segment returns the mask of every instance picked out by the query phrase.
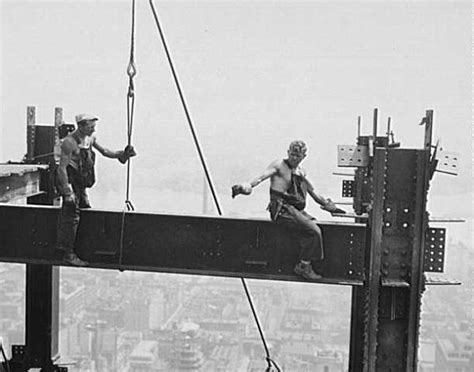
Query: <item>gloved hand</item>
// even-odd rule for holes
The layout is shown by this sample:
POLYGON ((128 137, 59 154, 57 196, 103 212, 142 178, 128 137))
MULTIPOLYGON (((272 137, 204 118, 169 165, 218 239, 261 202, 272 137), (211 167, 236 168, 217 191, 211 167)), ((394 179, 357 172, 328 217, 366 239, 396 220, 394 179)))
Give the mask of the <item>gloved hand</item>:
POLYGON ((329 198, 326 201, 325 205, 321 206, 321 209, 325 210, 331 213, 339 213, 344 214, 347 212, 337 207, 335 203, 329 198))
POLYGON ((127 145, 123 151, 121 153, 118 158, 119 161, 123 164, 125 164, 129 158, 130 158, 137 155, 132 145, 127 145))
POLYGON ((245 183, 234 185, 232 187, 232 198, 236 198, 234 197, 240 194, 249 195, 250 195, 252 191, 252 187, 250 183, 246 182, 245 183))

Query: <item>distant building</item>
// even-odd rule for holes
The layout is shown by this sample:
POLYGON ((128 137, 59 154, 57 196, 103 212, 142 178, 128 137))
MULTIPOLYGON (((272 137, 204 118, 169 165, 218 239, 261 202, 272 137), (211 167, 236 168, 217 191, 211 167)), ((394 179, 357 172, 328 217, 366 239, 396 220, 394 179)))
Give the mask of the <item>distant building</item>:
POLYGON ((165 322, 165 313, 166 303, 164 293, 161 289, 157 289, 150 301, 149 316, 149 330, 158 330, 162 328, 165 322))
POLYGON ((174 334, 172 357, 169 364, 178 371, 191 371, 196 372, 201 371, 204 363, 203 355, 198 345, 198 341, 199 325, 191 322, 183 322, 174 334))
POLYGON ((473 335, 472 331, 466 330, 467 331, 449 333, 444 336, 438 338, 436 346, 435 372, 472 372, 473 350, 473 335))
POLYGON ((318 350, 315 355, 314 360, 314 369, 311 370, 317 372, 344 372, 344 359, 342 353, 336 350, 318 350))
POLYGON ((435 359, 436 345, 434 342, 426 341, 420 341, 419 347, 418 358, 418 372, 435 372, 435 359))
POLYGON ((165 371, 163 364, 160 361, 158 355, 158 342, 154 341, 141 341, 133 350, 129 357, 129 372, 148 372, 165 371))
POLYGON ((76 314, 82 310, 85 305, 85 301, 86 289, 85 285, 78 285, 76 288, 69 284, 65 284, 61 286, 60 297, 60 309, 61 317, 66 319, 76 314))
POLYGON ((124 314, 124 326, 126 330, 133 331, 147 331, 149 324, 149 306, 147 302, 143 300, 135 300, 131 301, 128 301, 123 304, 124 314))

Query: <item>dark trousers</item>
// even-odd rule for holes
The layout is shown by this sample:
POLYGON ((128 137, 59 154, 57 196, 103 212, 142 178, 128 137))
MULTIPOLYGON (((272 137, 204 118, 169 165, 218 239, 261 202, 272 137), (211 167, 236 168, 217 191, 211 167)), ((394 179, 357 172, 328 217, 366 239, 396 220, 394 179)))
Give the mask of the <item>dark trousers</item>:
POLYGON ((77 231, 80 220, 80 208, 89 203, 86 191, 84 188, 73 187, 74 191, 75 199, 74 203, 64 203, 64 197, 63 200, 57 223, 57 249, 64 251, 66 254, 73 253, 75 244, 77 231))
POLYGON ((322 234, 321 230, 317 224, 316 219, 303 210, 299 210, 281 200, 271 200, 269 207, 271 219, 276 223, 280 224, 290 229, 295 234, 300 250, 299 259, 304 261, 323 260, 324 258, 324 252, 322 234))

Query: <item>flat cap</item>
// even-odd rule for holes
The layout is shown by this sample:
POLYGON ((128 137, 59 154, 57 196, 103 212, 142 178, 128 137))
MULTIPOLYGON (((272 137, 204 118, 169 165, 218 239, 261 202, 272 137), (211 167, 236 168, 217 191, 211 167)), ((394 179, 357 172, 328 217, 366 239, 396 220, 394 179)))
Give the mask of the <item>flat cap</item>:
POLYGON ((76 123, 78 123, 84 121, 95 121, 100 119, 96 116, 91 115, 83 113, 75 116, 76 123))

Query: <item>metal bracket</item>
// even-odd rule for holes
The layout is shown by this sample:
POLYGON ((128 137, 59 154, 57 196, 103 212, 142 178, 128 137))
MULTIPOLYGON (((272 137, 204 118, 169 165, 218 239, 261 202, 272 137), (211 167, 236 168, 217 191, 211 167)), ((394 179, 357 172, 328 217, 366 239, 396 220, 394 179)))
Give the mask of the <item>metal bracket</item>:
POLYGON ((26 348, 25 345, 13 345, 11 346, 12 354, 12 360, 24 360, 26 348))
POLYGON ((428 228, 426 235, 424 251, 424 271, 433 272, 443 272, 444 268, 445 244, 446 233, 446 229, 442 228, 428 228))
POLYGON ((354 196, 355 188, 355 182, 352 180, 343 180, 342 187, 342 197, 352 197, 354 196))
POLYGON ((364 146, 358 145, 357 146, 351 145, 338 145, 338 166, 343 167, 366 167, 369 162, 369 150, 368 146, 364 146))
POLYGON ((453 175, 458 175, 458 166, 459 154, 455 152, 450 152, 444 151, 443 152, 441 148, 438 157, 437 155, 438 160, 437 164, 436 171, 453 175))

